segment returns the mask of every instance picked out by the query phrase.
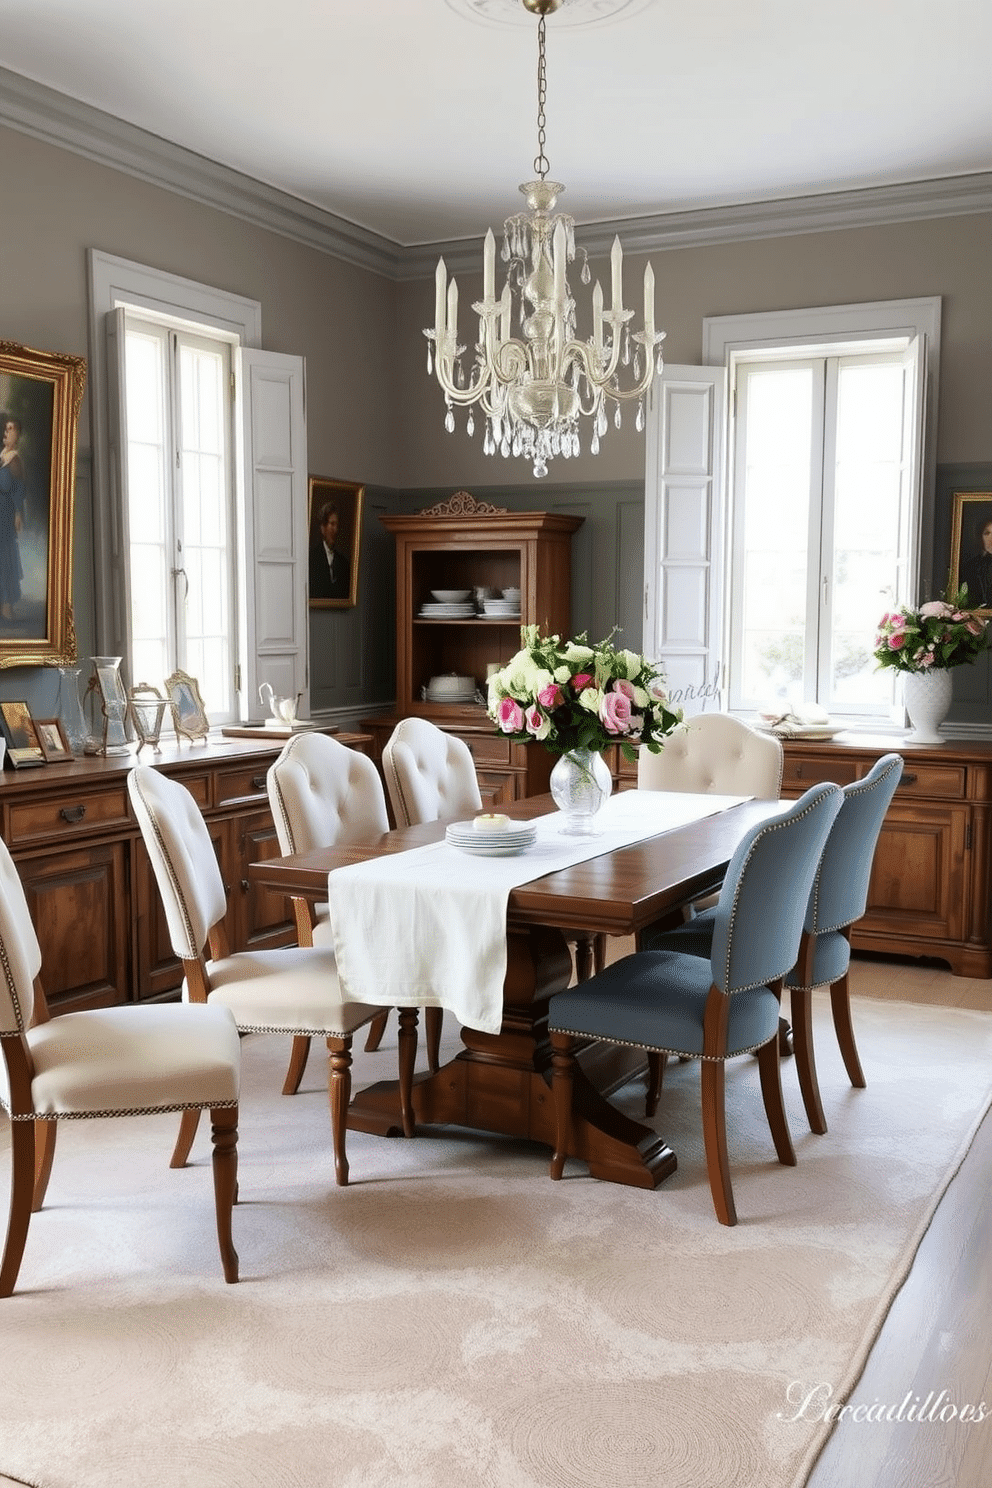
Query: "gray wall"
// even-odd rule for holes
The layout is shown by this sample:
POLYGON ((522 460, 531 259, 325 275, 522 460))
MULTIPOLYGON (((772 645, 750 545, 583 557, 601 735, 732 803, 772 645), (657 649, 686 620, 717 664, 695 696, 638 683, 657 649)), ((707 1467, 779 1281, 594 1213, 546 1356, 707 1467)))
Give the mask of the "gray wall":
MULTIPOLYGON (((383 511, 418 509, 458 488, 521 509, 565 509, 585 516, 573 552, 574 622, 598 637, 619 619, 629 644, 640 634, 644 442, 628 417, 622 432, 610 431, 599 457, 554 463, 547 479, 536 482, 524 462, 482 456, 481 434, 444 433, 441 391, 426 375, 423 327, 433 319, 432 280, 396 283, 256 226, 10 129, 0 128, 6 180, 16 184, 16 210, 6 214, 0 251, 0 337, 48 350, 88 355, 86 249, 94 247, 262 301, 263 346, 306 356, 310 472, 367 484, 358 606, 354 611, 314 611, 311 620, 311 685, 314 711, 368 706, 390 699, 394 651, 391 544, 377 518, 383 511)), ((992 461, 988 400, 992 379, 992 213, 654 253, 659 324, 667 329, 666 356, 670 362, 698 362, 705 315, 940 294, 944 305, 937 460, 950 471, 992 461)), ((85 399, 80 422, 74 569, 77 632, 82 657, 94 650, 91 505, 108 494, 90 490, 90 399, 85 399)), ((56 678, 42 669, 0 672, 0 696, 25 696, 42 716, 55 710, 56 678)), ((988 718, 988 669, 975 669, 967 677, 969 717, 988 718)), ((633 304, 645 259, 633 255, 624 278, 633 304)), ((478 290, 469 276, 459 276, 463 308, 478 290)), ((935 571, 945 513, 938 500, 935 571)), ((593 263, 594 274, 609 277, 606 263, 593 263)))

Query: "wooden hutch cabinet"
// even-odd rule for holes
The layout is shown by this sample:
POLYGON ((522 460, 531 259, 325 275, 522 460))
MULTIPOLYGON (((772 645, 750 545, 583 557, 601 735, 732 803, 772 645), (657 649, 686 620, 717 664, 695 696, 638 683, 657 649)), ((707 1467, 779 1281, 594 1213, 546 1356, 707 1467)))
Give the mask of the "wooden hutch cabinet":
POLYGON ((904 773, 884 823, 875 856, 866 914, 852 932, 852 945, 857 949, 932 957, 946 961, 957 975, 985 978, 992 976, 992 927, 990 923, 990 824, 992 820, 992 744, 949 740, 937 745, 916 745, 901 738, 869 737, 851 733, 827 743, 786 741, 782 796, 795 799, 813 784, 825 780, 842 785, 863 777, 883 753, 896 752, 904 758, 904 773))
MULTIPOLYGON (((136 761, 134 753, 118 758, 89 757, 0 775, 0 831, 18 868, 42 950, 42 980, 52 1013, 174 996, 183 979, 181 969, 172 952, 157 887, 128 798, 126 776, 136 761)), ((266 771, 281 751, 283 739, 262 738, 258 742, 210 738, 205 744, 162 743, 160 755, 145 749, 138 758, 184 783, 203 811, 215 844, 228 899, 226 926, 233 948, 258 948, 295 942, 295 925, 285 899, 249 882, 247 865, 280 854, 266 794, 266 771)), ((340 735, 341 742, 364 748, 368 736, 340 735)))
POLYGON ((547 791, 552 758, 542 747, 515 743, 498 735, 482 704, 447 704, 425 699, 430 679, 452 673, 474 679, 484 698, 488 666, 505 664, 520 647, 520 624, 535 624, 566 637, 570 629, 571 536, 584 519, 563 514, 509 512, 478 501, 461 491, 447 501, 417 515, 380 518, 396 539, 397 707, 394 716, 364 719, 361 726, 373 735, 376 760, 400 717, 422 716, 465 741, 474 756, 483 802, 489 806, 547 791), (423 618, 420 610, 436 590, 471 590, 484 586, 498 593, 511 586, 521 591, 520 617, 423 618))

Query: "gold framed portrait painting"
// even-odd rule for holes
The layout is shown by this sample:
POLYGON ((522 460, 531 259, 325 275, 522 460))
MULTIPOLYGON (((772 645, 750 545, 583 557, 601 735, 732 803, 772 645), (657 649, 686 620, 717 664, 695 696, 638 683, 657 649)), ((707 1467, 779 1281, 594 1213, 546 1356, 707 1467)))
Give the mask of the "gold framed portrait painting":
POLYGON ((309 579, 308 594, 310 607, 328 609, 352 607, 356 604, 364 485, 311 476, 309 482, 309 579))
POLYGON ((77 428, 86 377, 86 358, 31 349, 12 342, 0 341, 0 667, 27 665, 58 665, 76 660, 76 642, 72 613, 72 554, 77 428))
POLYGON ((966 584, 968 590, 967 607, 992 617, 992 491, 986 492, 956 492, 952 494, 953 510, 950 585, 955 592, 966 584))

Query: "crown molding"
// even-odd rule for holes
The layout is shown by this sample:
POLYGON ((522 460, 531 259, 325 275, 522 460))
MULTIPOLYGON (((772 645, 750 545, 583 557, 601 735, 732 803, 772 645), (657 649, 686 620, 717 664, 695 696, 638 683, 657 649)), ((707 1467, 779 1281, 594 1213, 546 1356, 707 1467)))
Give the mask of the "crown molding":
MULTIPOLYGON (((0 123, 27 134, 292 239, 397 282, 433 277, 438 257, 443 256, 450 272, 478 269, 483 236, 405 246, 13 72, 0 67, 0 123)), ((614 234, 620 232, 627 253, 689 248, 992 211, 992 172, 636 217, 576 226, 577 239, 590 255, 608 254, 614 234)))
POLYGON ((14 129, 210 207, 217 209, 394 280, 404 250, 394 242, 315 206, 13 72, 0 67, 0 122, 14 129))

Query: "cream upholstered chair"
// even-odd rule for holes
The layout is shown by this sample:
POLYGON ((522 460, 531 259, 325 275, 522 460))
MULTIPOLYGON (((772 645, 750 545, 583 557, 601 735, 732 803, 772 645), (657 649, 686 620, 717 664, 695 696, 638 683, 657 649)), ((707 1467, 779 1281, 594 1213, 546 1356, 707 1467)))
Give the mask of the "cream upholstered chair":
MULTIPOLYGON (((186 787, 150 766, 136 766, 128 775, 128 790, 163 901, 172 947, 185 968, 184 996, 189 1002, 228 1006, 240 1031, 325 1037, 329 1053, 329 1097, 337 1184, 347 1184, 346 1120, 351 1088, 351 1046, 353 1033, 377 1015, 379 1008, 342 999, 333 950, 320 947, 289 947, 231 953, 223 925, 227 901, 222 878, 208 830, 196 802, 186 787)), ((184 1114, 174 1163, 184 1163, 196 1132, 198 1111, 184 1114)))
MULTIPOLYGON (((448 734, 423 718, 410 717, 399 721, 383 749, 382 762, 383 773, 397 826, 405 826, 434 821, 455 821, 472 816, 483 809, 473 758, 467 745, 456 736, 448 734)), ((576 965, 580 980, 605 964, 605 937, 571 932, 568 938, 576 947, 576 965)), ((437 1013, 438 1040, 440 1035, 441 1015, 437 1013)), ((428 1009, 428 1018, 438 1010, 428 1009)))
POLYGON ((193 1110, 210 1109, 213 1129, 213 1173, 217 1230, 225 1280, 238 1281, 238 1258, 232 1242, 231 1223, 236 1191, 240 1044, 234 1020, 227 1008, 177 1005, 121 1006, 73 1012, 49 1020, 40 978, 41 953, 21 883, 6 846, 0 841, 0 1068, 0 1101, 11 1120, 12 1176, 9 1220, 0 1271, 0 1296, 10 1296, 17 1280, 32 1212, 42 1208, 52 1168, 57 1121, 193 1110))
POLYGON ((769 734, 760 733, 735 717, 720 713, 703 713, 687 719, 668 736, 660 753, 638 752, 638 787, 643 789, 730 795, 750 795, 764 799, 778 799, 781 793, 783 750, 780 740, 769 734))
MULTIPOLYGON (((307 852, 323 847, 369 841, 387 831, 389 824, 382 783, 375 765, 364 755, 319 732, 304 732, 291 737, 267 774, 267 791, 280 848, 284 855, 307 852)), ((333 947, 326 903, 314 906, 302 899, 293 899, 299 946, 333 947)), ((282 1093, 293 1094, 298 1090, 310 1048, 310 1037, 300 1034, 293 1039, 293 1050, 282 1093)), ((369 1044, 376 1048, 382 1031, 389 1009, 381 1010, 370 1025, 369 1044)))

